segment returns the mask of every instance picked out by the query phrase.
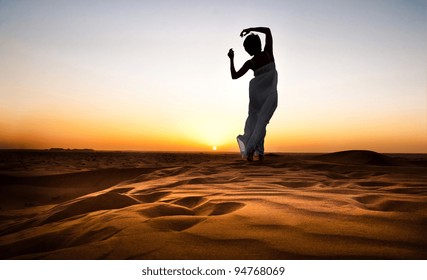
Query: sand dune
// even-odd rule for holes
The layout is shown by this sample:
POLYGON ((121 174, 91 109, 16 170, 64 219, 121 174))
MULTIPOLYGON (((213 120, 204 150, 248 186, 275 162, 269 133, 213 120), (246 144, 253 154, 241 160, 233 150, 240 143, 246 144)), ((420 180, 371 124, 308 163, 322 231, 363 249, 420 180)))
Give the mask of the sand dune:
POLYGON ((134 177, 153 171, 153 169, 148 168, 112 169, 105 169, 72 173, 68 174, 41 176, 32 176, 20 177, 8 175, 0 175, 0 190, 2 194, 0 198, 0 204, 3 209, 9 209, 17 207, 28 206, 34 205, 33 200, 38 204, 42 204, 57 203, 61 202, 113 186, 134 177), (22 192, 18 192, 17 189, 26 189, 22 192), (24 201, 24 205, 19 203, 24 201))
POLYGON ((0 259, 13 259, 427 259, 427 176, 426 155, 384 155, 369 151, 348 151, 324 155, 297 155, 275 154, 267 155, 265 162, 250 163, 240 160, 236 154, 166 153, 149 153, 4 151, 0 172, 0 259))
POLYGON ((317 159, 325 161, 330 161, 330 162, 347 164, 356 165, 366 164, 367 165, 390 166, 408 165, 409 162, 378 153, 372 151, 356 150, 350 151, 345 151, 327 154, 318 156, 317 159))

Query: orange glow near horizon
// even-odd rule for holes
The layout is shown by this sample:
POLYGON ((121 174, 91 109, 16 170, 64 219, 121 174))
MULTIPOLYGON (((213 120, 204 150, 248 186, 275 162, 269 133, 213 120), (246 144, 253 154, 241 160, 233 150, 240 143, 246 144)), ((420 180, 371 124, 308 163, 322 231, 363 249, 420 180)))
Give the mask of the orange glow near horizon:
MULTIPOLYGON (((118 123, 98 121, 88 121, 74 122, 69 119, 55 119, 43 118, 40 113, 21 125, 32 129, 20 130, 17 126, 1 131, 2 148, 39 148, 44 149, 57 147, 64 148, 89 148, 97 150, 173 151, 208 151, 239 152, 234 138, 240 130, 236 129, 236 133, 215 134, 221 131, 214 129, 209 133, 203 129, 194 128, 188 129, 189 135, 179 130, 163 130, 141 124, 133 126, 118 123), (155 129, 152 134, 144 133, 155 129)), ((267 152, 331 152, 341 150, 359 149, 374 150, 380 152, 425 153, 426 138, 419 137, 415 128, 412 132, 410 128, 399 135, 394 135, 394 128, 386 127, 369 130, 364 133, 357 129, 344 131, 345 128, 313 129, 304 130, 290 127, 282 131, 273 123, 268 128, 266 142, 267 152)))

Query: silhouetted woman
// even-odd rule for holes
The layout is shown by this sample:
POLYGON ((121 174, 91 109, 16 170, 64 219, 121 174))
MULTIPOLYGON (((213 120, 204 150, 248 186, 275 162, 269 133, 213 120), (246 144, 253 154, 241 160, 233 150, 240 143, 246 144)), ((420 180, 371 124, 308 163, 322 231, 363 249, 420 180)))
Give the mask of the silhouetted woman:
POLYGON ((277 106, 277 84, 278 80, 275 65, 273 53, 273 42, 270 29, 266 27, 258 27, 254 28, 248 28, 243 30, 239 36, 243 37, 247 35, 243 44, 245 49, 252 58, 244 63, 240 70, 236 72, 234 64, 234 53, 233 49, 229 49, 228 56, 230 59, 230 68, 232 79, 237 79, 244 75, 250 69, 254 71, 254 78, 250 81, 249 90, 249 113, 246 121, 243 135, 237 136, 237 140, 243 158, 247 158, 248 161, 253 161, 254 155, 258 155, 261 161, 264 157, 264 140, 266 133, 266 127, 270 120, 277 106), (248 32, 257 32, 264 33, 266 37, 264 50, 262 50, 261 41, 258 35, 254 34, 248 32))

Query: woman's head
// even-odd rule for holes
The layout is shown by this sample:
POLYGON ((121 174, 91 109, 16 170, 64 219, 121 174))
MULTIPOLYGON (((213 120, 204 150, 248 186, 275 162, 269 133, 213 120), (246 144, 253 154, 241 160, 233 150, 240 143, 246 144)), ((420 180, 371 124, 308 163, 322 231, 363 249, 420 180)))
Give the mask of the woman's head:
POLYGON ((256 54, 261 52, 261 41, 258 35, 253 34, 249 34, 245 39, 243 44, 246 51, 252 56, 256 54))

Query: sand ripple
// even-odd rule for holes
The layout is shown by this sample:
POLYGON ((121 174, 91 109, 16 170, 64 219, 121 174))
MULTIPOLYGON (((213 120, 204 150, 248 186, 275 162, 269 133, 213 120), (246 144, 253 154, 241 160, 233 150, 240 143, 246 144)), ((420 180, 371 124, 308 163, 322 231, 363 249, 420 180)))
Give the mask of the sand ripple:
POLYGON ((265 163, 248 163, 240 160, 237 155, 166 153, 86 153, 78 156, 59 154, 31 154, 27 160, 22 153, 20 160, 26 162, 25 171, 14 162, 0 171, 0 258, 39 259, 427 259, 427 168, 424 159, 387 156, 368 151, 347 151, 321 156, 268 154, 265 163), (50 162, 62 159, 63 172, 50 162), (43 158, 51 156, 53 161, 31 160, 35 157, 43 158))

